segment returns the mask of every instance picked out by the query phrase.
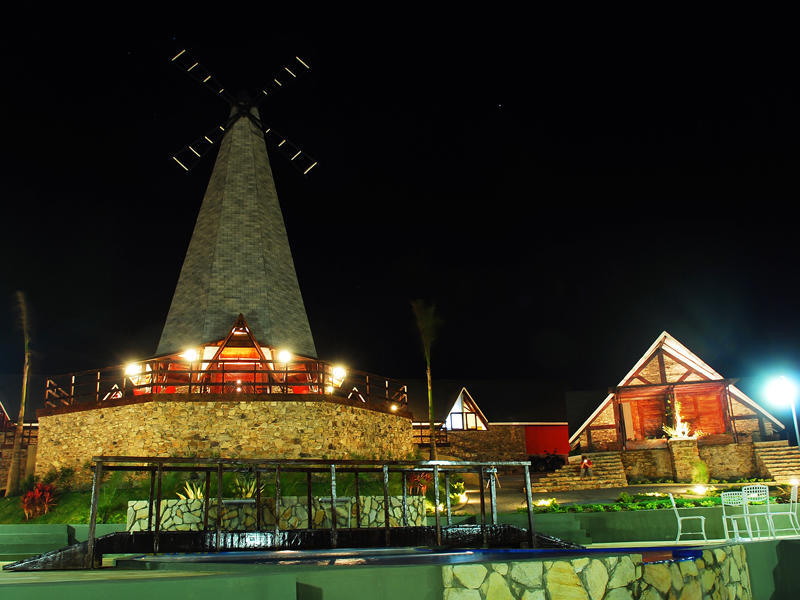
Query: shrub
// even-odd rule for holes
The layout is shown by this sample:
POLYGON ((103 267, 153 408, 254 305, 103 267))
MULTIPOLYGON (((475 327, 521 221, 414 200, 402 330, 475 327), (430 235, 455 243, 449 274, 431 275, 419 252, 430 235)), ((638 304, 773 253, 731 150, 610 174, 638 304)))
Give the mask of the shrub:
POLYGON ((29 491, 33 490, 36 484, 36 480, 33 474, 26 476, 21 482, 20 485, 20 490, 22 494, 24 494, 29 491))
POLYGON ((46 483, 37 483, 34 488, 23 495, 22 500, 22 507, 26 520, 40 516, 47 513, 56 503, 54 487, 50 484, 46 483))
POLYGON ((63 491, 69 491, 73 489, 75 481, 75 469, 70 467, 61 467, 58 471, 56 481, 59 487, 63 491))
POLYGON ((625 492, 622 492, 619 496, 617 500, 617 502, 625 504, 631 503, 634 501, 634 497, 632 495, 625 492))

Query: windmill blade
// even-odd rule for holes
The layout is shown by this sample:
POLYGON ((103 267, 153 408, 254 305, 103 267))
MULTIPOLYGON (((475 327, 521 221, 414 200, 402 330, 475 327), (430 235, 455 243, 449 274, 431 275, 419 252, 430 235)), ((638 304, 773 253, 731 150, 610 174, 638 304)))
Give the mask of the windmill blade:
POLYGON ((289 161, 302 175, 307 176, 318 164, 316 160, 287 139, 281 134, 270 128, 263 128, 265 139, 271 145, 289 160, 289 161))
POLYGON ((188 172, 201 160, 203 156, 211 151, 218 146, 225 133, 225 128, 222 126, 217 126, 199 138, 172 155, 172 159, 182 168, 188 172))
POLYGON ((263 87, 259 88, 259 94, 262 101, 268 97, 272 96, 275 92, 293 84, 311 69, 310 65, 306 61, 299 57, 295 56, 293 60, 290 61, 279 70, 263 87))
POLYGON ((216 95, 221 97, 231 104, 233 99, 220 82, 210 74, 210 72, 197 61, 194 58, 185 48, 172 57, 171 63, 197 81, 216 95))

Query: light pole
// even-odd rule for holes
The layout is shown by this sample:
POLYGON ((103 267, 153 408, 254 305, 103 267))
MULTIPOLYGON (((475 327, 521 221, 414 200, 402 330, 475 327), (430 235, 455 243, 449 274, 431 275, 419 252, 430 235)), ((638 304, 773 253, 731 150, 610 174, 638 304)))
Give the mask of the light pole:
POLYGON ((767 384, 766 391, 766 395, 770 402, 780 405, 791 405, 793 419, 796 437, 796 444, 800 445, 800 433, 798 430, 798 424, 795 404, 798 393, 798 389, 796 384, 785 376, 781 376, 772 380, 767 384))

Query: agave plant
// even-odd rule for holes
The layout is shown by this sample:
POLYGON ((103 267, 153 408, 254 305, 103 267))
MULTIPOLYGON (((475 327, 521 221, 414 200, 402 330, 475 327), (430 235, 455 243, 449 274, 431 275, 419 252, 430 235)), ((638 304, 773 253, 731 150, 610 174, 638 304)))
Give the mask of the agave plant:
MULTIPOLYGON (((246 499, 255 497, 257 488, 255 478, 251 476, 244 476, 240 479, 237 474, 233 484, 233 490, 235 495, 239 498, 246 499)), ((259 487, 262 494, 264 490, 264 483, 259 487)))
POLYGON ((180 492, 176 492, 176 495, 183 500, 204 500, 204 491, 201 483, 194 483, 186 480, 184 488, 186 495, 181 494, 180 492))

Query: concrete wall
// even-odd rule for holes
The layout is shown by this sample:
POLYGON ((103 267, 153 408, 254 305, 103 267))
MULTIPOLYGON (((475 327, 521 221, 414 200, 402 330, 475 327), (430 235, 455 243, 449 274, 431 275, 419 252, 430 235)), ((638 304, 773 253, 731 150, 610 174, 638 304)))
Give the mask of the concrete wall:
POLYGON ((344 459, 353 457, 391 459, 406 458, 415 452, 410 417, 327 401, 264 400, 260 397, 237 394, 228 397, 181 394, 142 396, 134 403, 118 402, 114 405, 86 410, 59 409, 39 412, 39 444, 36 462, 36 472, 42 474, 53 468, 78 467, 95 455, 124 456, 181 456, 241 458, 321 458, 344 459))

